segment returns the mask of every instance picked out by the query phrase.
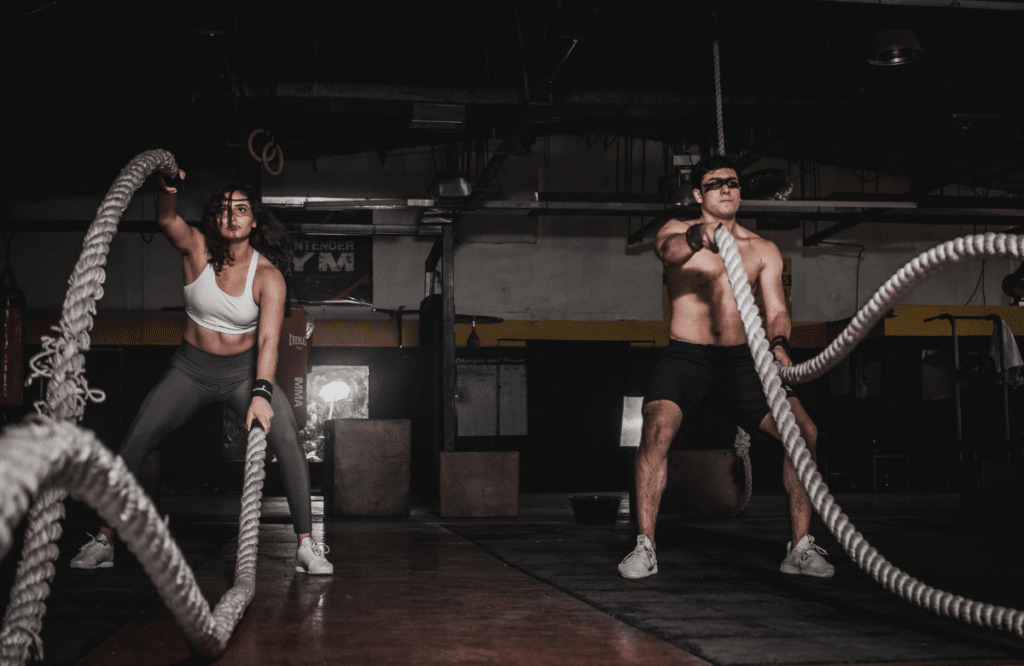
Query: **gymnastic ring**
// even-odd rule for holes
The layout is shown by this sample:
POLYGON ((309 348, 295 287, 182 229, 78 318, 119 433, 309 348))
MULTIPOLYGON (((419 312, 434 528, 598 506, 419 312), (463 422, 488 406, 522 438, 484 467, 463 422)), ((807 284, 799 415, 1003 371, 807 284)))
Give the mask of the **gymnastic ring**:
POLYGON ((269 142, 263 147, 262 154, 262 161, 267 172, 271 175, 279 175, 283 169, 283 150, 273 142, 269 142), (272 169, 270 163, 276 156, 278 165, 276 170, 272 169), (268 151, 272 148, 276 149, 274 154, 268 154, 268 151))
POLYGON ((248 142, 248 147, 250 154, 254 160, 266 162, 274 160, 277 155, 276 146, 274 151, 268 155, 264 152, 262 159, 260 155, 257 155, 253 147, 254 140, 259 134, 264 133, 268 136, 268 145, 274 145, 273 138, 269 133, 262 129, 258 129, 251 132, 248 142))
POLYGON ((256 136, 261 133, 265 133, 264 129, 255 129, 250 135, 248 139, 248 149, 252 158, 257 161, 261 161, 261 157, 257 155, 253 147, 253 143, 256 136))

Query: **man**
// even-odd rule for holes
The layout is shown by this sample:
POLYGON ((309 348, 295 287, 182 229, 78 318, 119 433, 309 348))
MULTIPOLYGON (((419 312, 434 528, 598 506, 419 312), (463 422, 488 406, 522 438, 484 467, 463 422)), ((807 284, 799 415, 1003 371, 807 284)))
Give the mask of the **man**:
MULTIPOLYGON (((731 417, 749 433, 758 428, 781 441, 755 369, 725 267, 714 240, 714 233, 721 225, 733 235, 751 286, 759 284, 766 314, 766 330, 775 358, 784 365, 793 365, 787 353, 791 322, 787 311, 781 279, 782 259, 777 246, 735 222, 740 200, 740 186, 734 162, 723 155, 703 159, 691 172, 694 198, 701 206, 701 218, 689 221, 671 220, 659 231, 654 250, 664 266, 671 305, 670 341, 650 380, 643 406, 643 433, 636 461, 636 509, 639 531, 636 548, 619 564, 620 575, 634 580, 657 573, 655 530, 661 496, 666 484, 668 451, 688 411, 714 388, 724 389, 731 417)), ((809 533, 812 506, 788 456, 784 457, 783 482, 788 495, 792 537, 780 569, 784 573, 830 578, 835 571, 809 533)), ((789 396, 789 402, 812 457, 816 448, 816 428, 796 398, 789 396)))

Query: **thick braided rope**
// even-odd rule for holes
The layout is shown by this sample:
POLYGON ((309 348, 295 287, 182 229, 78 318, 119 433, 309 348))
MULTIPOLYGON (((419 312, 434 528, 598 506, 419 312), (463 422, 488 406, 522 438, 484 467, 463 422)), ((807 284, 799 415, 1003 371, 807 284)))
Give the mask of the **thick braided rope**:
MULTIPOLYGON (((14 532, 32 497, 42 488, 64 487, 74 497, 89 504, 118 533, 141 564, 192 644, 204 655, 220 656, 255 591, 256 550, 266 439, 261 429, 254 429, 249 436, 235 583, 212 612, 181 552, 153 504, 121 460, 96 439, 94 434, 73 424, 33 415, 21 423, 5 427, 0 436, 0 558, 10 550, 14 532)), ((0 664, 23 664, 28 647, 37 641, 41 623, 25 627, 5 623, 0 664)), ((32 615, 33 604, 42 604, 42 598, 27 589, 12 595, 6 617, 32 615)), ((53 567, 51 562, 23 566, 53 567)))
MULTIPOLYGON (((773 356, 769 349, 744 268, 732 235, 721 226, 714 235, 724 262, 759 376, 785 448, 816 510, 852 560, 884 587, 904 600, 943 616, 958 619, 966 623, 1004 631, 1024 639, 1024 611, 986 604, 936 589, 921 582, 891 564, 858 532, 830 494, 801 436, 785 395, 773 356)), ((987 234, 983 237, 969 237, 939 246, 956 248, 956 252, 924 253, 937 259, 920 272, 928 275, 965 259, 960 249, 969 247, 981 257, 1000 256, 1019 256, 1024 253, 1024 237, 987 234)), ((892 290, 899 295, 905 291, 901 284, 892 290)), ((906 274, 906 266, 897 275, 906 274)))
MULTIPOLYGON (((103 400, 102 392, 89 390, 83 374, 84 356, 90 345, 89 333, 97 299, 101 298, 106 256, 120 218, 134 193, 152 171, 176 172, 174 157, 167 151, 155 150, 141 153, 121 172, 99 208, 95 219, 87 232, 82 253, 71 278, 58 331, 63 335, 57 340, 44 336, 44 351, 29 361, 33 371, 28 381, 37 377, 50 377, 46 399, 36 403, 36 411, 61 418, 80 420, 87 399, 103 400)), ((31 510, 22 556, 0 637, 0 663, 24 663, 29 648, 34 647, 38 656, 42 658, 42 645, 38 635, 54 570, 52 563, 58 555, 55 544, 62 532, 58 521, 63 517, 64 488, 56 486, 39 493, 31 510)), ((240 564, 236 566, 236 586, 225 595, 215 611, 221 627, 228 626, 225 643, 254 594, 255 561, 264 454, 260 453, 258 465, 247 460, 239 543, 240 564)), ((256 447, 259 452, 265 450, 265 438, 260 430, 256 447)), ((223 645, 216 641, 211 649, 223 651, 223 645)), ((10 544, 0 549, 4 555, 10 544)), ((250 435, 250 450, 255 445, 250 435)))
MULTIPOLYGON (((40 636, 45 609, 45 600, 49 592, 48 582, 53 579, 55 571, 53 563, 59 555, 56 543, 62 531, 58 521, 64 517, 64 489, 50 486, 41 489, 37 499, 28 511, 29 524, 24 537, 24 556, 19 562, 0 633, 0 664, 22 664, 30 650, 34 651, 36 659, 44 659, 42 640, 40 636)), ((9 505, 4 497, 3 506, 19 510, 19 519, 28 504, 9 505)), ((6 544, 10 538, 4 534, 0 536, 0 544, 6 544)), ((2 451, 0 451, 0 462, 5 462, 2 451)), ((6 522, 0 528, 4 531, 8 526, 6 522)))
POLYGON ((28 382, 38 377, 49 377, 45 399, 35 404, 37 412, 60 419, 81 421, 87 399, 98 401, 104 399, 101 391, 90 390, 84 376, 84 352, 90 348, 90 335, 97 302, 103 295, 104 269, 110 243, 117 231, 117 226, 134 193, 143 183, 148 175, 157 169, 167 172, 175 172, 177 168, 172 154, 163 150, 151 150, 139 154, 122 170, 107 193, 85 236, 82 252, 71 275, 59 325, 53 329, 60 334, 60 338, 42 337, 43 350, 30 360, 31 374, 28 382))
POLYGON ((779 370, 783 380, 790 384, 804 383, 820 377, 837 365, 870 331, 906 293, 932 275, 953 265, 986 258, 1007 258, 1024 259, 1024 235, 986 233, 962 237, 945 242, 921 254, 906 264, 884 283, 835 340, 820 354, 812 359, 791 367, 784 367, 779 370))
MULTIPOLYGON (((48 377, 45 400, 35 402, 37 412, 58 418, 80 420, 87 400, 103 401, 103 391, 90 390, 84 376, 84 352, 89 349, 92 317, 96 312, 95 302, 101 297, 106 256, 121 216, 134 193, 152 171, 157 168, 169 172, 176 170, 174 159, 170 152, 157 150, 141 153, 122 171, 108 192, 86 234, 81 254, 70 279, 60 322, 54 330, 61 334, 59 338, 43 337, 43 350, 29 361, 31 372, 27 382, 39 377, 48 377)), ((8 610, 0 640, 5 647, 9 641, 22 641, 27 635, 35 636, 31 643, 41 658, 42 648, 38 636, 49 590, 48 583, 54 576, 53 562, 57 556, 56 541, 62 536, 59 521, 63 516, 64 491, 58 487, 39 494, 29 514, 29 525, 11 598, 36 600, 30 605, 22 604, 8 610)))

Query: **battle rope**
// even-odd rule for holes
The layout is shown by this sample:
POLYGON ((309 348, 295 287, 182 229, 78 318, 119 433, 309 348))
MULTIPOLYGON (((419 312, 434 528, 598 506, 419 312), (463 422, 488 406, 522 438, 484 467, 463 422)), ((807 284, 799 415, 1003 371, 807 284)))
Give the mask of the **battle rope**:
POLYGON ((176 164, 170 152, 159 150, 142 152, 123 169, 105 196, 86 234, 80 256, 71 275, 59 325, 53 329, 60 334, 59 338, 43 336, 42 350, 28 362, 32 371, 28 381, 41 377, 52 379, 47 383, 45 399, 34 404, 38 413, 64 420, 81 420, 87 400, 102 401, 103 391, 90 390, 84 375, 84 352, 89 350, 91 344, 90 335, 97 302, 103 296, 104 268, 110 243, 116 233, 119 221, 136 191, 143 183, 148 175, 158 168, 167 173, 176 173, 176 164))
MULTIPOLYGON (((43 336, 41 352, 29 360, 31 371, 27 383, 41 376, 49 379, 44 400, 35 402, 35 411, 61 419, 81 420, 87 400, 102 401, 104 397, 102 391, 90 390, 84 376, 84 352, 88 351, 96 301, 102 297, 102 284, 105 278, 104 266, 110 242, 117 230, 117 224, 135 192, 154 169, 176 170, 173 155, 165 151, 148 151, 138 156, 122 170, 102 202, 83 242, 83 249, 71 275, 59 325, 52 329, 61 334, 59 338, 43 336)), ((30 513, 31 518, 19 568, 25 568, 25 577, 19 576, 11 592, 39 599, 35 607, 38 617, 31 622, 23 612, 11 616, 9 606, 0 640, 5 655, 7 641, 20 631, 38 631, 45 608, 42 602, 49 594, 48 583, 54 576, 52 562, 57 556, 56 542, 61 534, 60 520, 63 516, 64 491, 60 488, 48 488, 37 497, 30 513)), ((33 643, 38 656, 42 657, 42 645, 37 635, 33 643)))
MULTIPOLYGON (((108 495, 91 495, 76 484, 91 473, 70 464, 81 459, 97 460, 103 456, 91 451, 91 445, 50 443, 47 447, 9 433, 20 433, 25 426, 10 426, 0 433, 0 559, 10 548, 13 528, 22 520, 31 497, 36 496, 29 513, 29 522, 10 600, 0 632, 0 664, 24 664, 30 647, 42 658, 42 644, 38 637, 58 553, 55 543, 61 535, 65 487, 98 510, 144 564, 160 593, 191 640, 202 653, 215 656, 224 651, 226 641, 252 598, 266 439, 260 429, 249 433, 235 586, 226 593, 211 616, 190 572, 178 578, 152 572, 146 564, 181 557, 176 545, 171 556, 150 553, 143 542, 138 551, 130 544, 147 541, 162 548, 173 543, 155 509, 118 457, 119 467, 108 464, 102 481, 122 494, 112 495, 122 510, 117 512, 92 502, 108 502, 108 495), (52 465, 63 465, 76 470, 71 480, 64 478, 52 465), (146 515, 146 522, 134 519, 135 515, 146 515)), ((154 169, 173 174, 177 169, 173 156, 161 149, 140 154, 118 175, 87 232, 82 251, 69 283, 60 323, 54 330, 62 335, 59 339, 43 337, 43 351, 30 360, 31 378, 48 377, 45 398, 34 405, 41 416, 33 417, 27 432, 38 437, 53 439, 53 432, 67 433, 81 441, 85 432, 54 420, 81 420, 86 400, 102 400, 102 392, 88 388, 84 376, 84 353, 89 347, 96 301, 102 297, 103 268, 117 225, 132 196, 154 169)), ((110 456, 101 444, 98 448, 110 456)))
POLYGON ((848 354, 870 328, 900 297, 925 278, 951 265, 980 258, 1003 257, 1024 258, 1024 236, 989 233, 956 239, 929 250, 908 263, 881 288, 831 346, 816 358, 791 368, 777 367, 768 345, 740 256, 731 234, 720 226, 714 235, 724 262, 759 376, 785 448, 815 509, 852 560, 884 587, 904 600, 943 616, 1024 637, 1024 611, 986 604, 936 589, 913 578, 887 561, 854 527, 830 494, 799 432, 781 384, 780 373, 786 382, 800 383, 820 376, 848 354))
MULTIPOLYGON (((267 440, 259 427, 249 432, 234 584, 211 611, 183 555, 154 505, 119 456, 115 455, 89 431, 71 423, 59 422, 44 416, 32 415, 21 423, 4 428, 0 436, 0 555, 5 557, 12 543, 13 533, 32 497, 45 488, 65 488, 73 497, 89 504, 120 536, 148 574, 161 597, 193 645, 207 657, 222 654, 238 622, 254 595, 261 493, 267 440)), ((57 548, 52 542, 45 545, 50 560, 21 561, 5 619, 0 664, 23 664, 29 646, 38 643, 46 591, 45 581, 42 596, 23 580, 28 576, 50 579, 57 548)))
POLYGON ((1010 257, 1021 258, 1024 236, 1018 235, 988 233, 962 237, 945 242, 923 253, 905 265, 879 288, 872 298, 855 316, 845 330, 817 357, 791 367, 780 368, 783 381, 792 384, 804 383, 820 377, 837 365, 870 331, 875 324, 885 316, 901 297, 926 278, 952 265, 992 257, 1010 257))

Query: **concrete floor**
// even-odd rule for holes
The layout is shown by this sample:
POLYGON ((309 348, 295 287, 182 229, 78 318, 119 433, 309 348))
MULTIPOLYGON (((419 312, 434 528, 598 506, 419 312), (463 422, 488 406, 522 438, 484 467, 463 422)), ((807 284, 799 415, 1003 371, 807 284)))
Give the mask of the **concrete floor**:
MULTIPOLYGON (((619 578, 614 567, 636 540, 624 506, 616 525, 576 526, 565 495, 523 495, 517 519, 442 519, 419 507, 408 519, 316 521, 314 528, 330 547, 336 573, 330 578, 309 577, 293 573, 294 542, 283 498, 265 499, 256 597, 218 664, 839 664, 1024 664, 1024 640, 940 618, 894 598, 853 565, 816 518, 812 530, 838 569, 835 578, 821 581, 778 573, 788 533, 785 500, 781 495, 756 496, 740 518, 671 520, 659 524, 659 574, 637 582, 619 578)), ((837 498, 858 529, 893 563, 925 582, 976 600, 1024 608, 1024 573, 1020 569, 1022 516, 962 513, 956 495, 862 494, 837 498)), ((158 664, 211 663, 196 657, 137 562, 122 546, 114 569, 86 572, 71 570, 67 562, 95 526, 81 507, 70 506, 43 632, 46 664, 158 664)), ((160 505, 211 603, 231 585, 238 496, 189 494, 164 496, 160 505)), ((0 567, 0 575, 10 576, 16 556, 0 567)))

